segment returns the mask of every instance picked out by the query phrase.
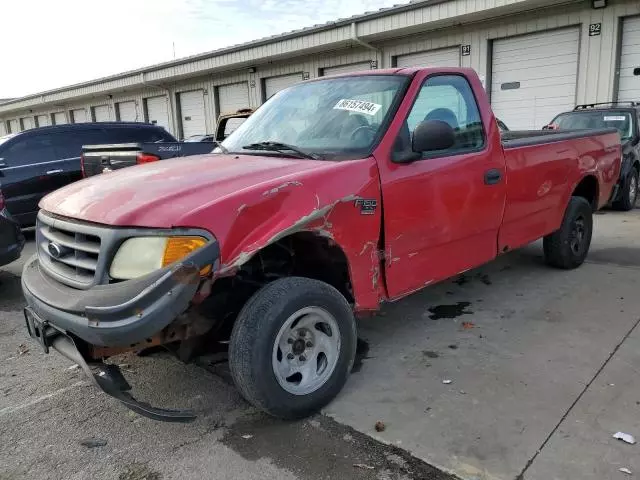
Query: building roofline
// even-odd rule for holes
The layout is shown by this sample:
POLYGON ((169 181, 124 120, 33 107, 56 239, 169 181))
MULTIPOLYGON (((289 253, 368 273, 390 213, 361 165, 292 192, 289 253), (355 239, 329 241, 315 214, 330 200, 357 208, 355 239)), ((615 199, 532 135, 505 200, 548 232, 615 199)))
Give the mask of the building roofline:
POLYGON ((297 37, 303 34, 316 33, 347 25, 364 20, 369 20, 414 9, 452 1, 453 0, 412 0, 408 3, 395 5, 391 7, 382 8, 378 10, 331 21, 258 39, 243 43, 201 53, 124 72, 91 80, 11 99, 5 102, 0 101, 3 107, 16 103, 46 95, 54 94, 98 84, 105 82, 143 74, 170 67, 182 65, 187 63, 264 45, 275 42, 297 37))

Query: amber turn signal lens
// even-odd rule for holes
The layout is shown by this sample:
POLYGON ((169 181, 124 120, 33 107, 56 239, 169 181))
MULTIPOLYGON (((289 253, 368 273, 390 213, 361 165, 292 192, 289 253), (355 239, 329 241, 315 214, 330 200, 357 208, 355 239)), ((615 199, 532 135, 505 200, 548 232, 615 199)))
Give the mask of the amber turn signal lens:
POLYGON ((188 236, 183 236, 181 237, 169 237, 167 240, 163 256, 162 265, 163 267, 179 260, 205 245, 208 241, 202 237, 188 236))

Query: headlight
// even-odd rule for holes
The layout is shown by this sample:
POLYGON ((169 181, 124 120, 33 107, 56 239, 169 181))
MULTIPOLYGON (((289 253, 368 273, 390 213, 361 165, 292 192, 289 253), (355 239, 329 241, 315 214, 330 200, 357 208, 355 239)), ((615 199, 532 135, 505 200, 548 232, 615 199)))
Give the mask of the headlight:
MULTIPOLYGON (((128 239, 120 246, 111 264, 110 271, 110 276, 115 279, 124 280, 132 279, 145 275, 181 259, 206 244, 207 240, 203 237, 195 236, 157 237, 136 237, 128 239)), ((209 267, 203 269, 203 274, 208 273, 209 267)))

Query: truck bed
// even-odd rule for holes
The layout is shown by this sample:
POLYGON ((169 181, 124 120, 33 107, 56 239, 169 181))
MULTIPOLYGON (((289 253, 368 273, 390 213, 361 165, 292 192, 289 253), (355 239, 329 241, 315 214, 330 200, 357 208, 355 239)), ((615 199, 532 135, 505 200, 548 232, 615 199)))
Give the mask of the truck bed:
POLYGON ((217 145, 212 142, 163 142, 159 143, 132 143, 83 146, 82 151, 83 176, 88 177, 102 173, 156 160, 162 160, 171 158, 210 153, 217 145))
POLYGON ((558 130, 533 130, 511 131, 501 132, 501 138, 502 144, 505 149, 544 144, 568 140, 597 136, 606 134, 617 133, 615 128, 597 129, 562 131, 558 130))

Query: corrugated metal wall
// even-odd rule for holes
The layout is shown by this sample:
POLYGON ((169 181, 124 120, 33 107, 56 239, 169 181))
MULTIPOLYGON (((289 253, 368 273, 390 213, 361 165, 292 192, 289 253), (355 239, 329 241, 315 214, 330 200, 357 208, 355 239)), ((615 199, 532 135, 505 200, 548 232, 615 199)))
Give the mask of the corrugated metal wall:
POLYGON ((542 9, 489 19, 494 11, 504 12, 533 2, 525 0, 455 0, 361 21, 357 25, 357 34, 375 46, 377 50, 367 49, 352 41, 350 26, 341 26, 320 32, 304 33, 266 45, 258 45, 215 57, 199 59, 180 65, 169 66, 140 76, 136 80, 137 85, 159 83, 169 76, 198 75, 193 78, 163 83, 161 87, 133 87, 131 78, 107 80, 98 86, 88 86, 77 91, 86 99, 65 100, 63 93, 42 94, 43 101, 57 102, 41 108, 32 107, 0 117, 2 121, 64 111, 68 114, 72 109, 85 108, 89 113, 92 107, 107 104, 115 113, 115 103, 130 100, 135 101, 142 115, 143 99, 160 95, 169 95, 172 133, 176 133, 179 113, 175 107, 178 92, 200 89, 204 91, 208 133, 214 132, 217 118, 215 92, 217 86, 239 82, 248 82, 250 108, 260 106, 265 93, 263 79, 300 72, 308 78, 316 78, 323 68, 360 62, 377 62, 378 69, 394 65, 394 58, 400 55, 450 47, 470 46, 469 54, 460 57, 462 66, 474 68, 489 84, 492 40, 570 26, 580 27, 578 79, 576 99, 578 103, 613 100, 617 83, 616 71, 622 18, 640 14, 640 2, 633 0, 610 0, 606 9, 592 9, 588 0, 565 4, 560 8, 542 9), (473 22, 458 26, 445 25, 440 29, 423 34, 425 22, 440 22, 453 17, 462 21, 471 17, 473 22), (232 72, 213 72, 227 62, 246 63, 246 67, 236 67, 232 72), (600 36, 589 36, 588 29, 591 23, 602 23, 600 36), (97 90, 128 88, 127 92, 96 95, 97 90), (269 59, 269 63, 261 66, 256 58, 269 59), (255 72, 250 72, 249 66, 255 66, 255 72))

